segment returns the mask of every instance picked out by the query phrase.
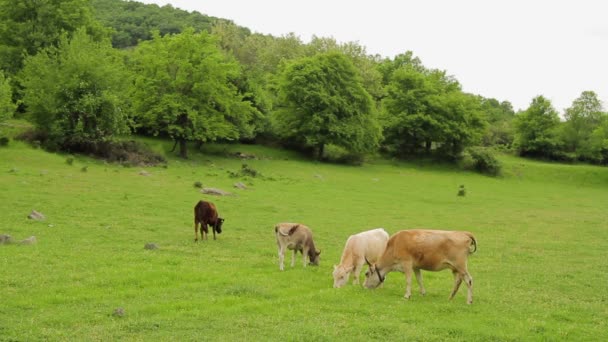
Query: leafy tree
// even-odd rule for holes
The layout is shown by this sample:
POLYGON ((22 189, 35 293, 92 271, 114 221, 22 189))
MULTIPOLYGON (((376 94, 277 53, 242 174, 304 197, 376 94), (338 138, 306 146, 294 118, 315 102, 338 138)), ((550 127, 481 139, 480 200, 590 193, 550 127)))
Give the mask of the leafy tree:
POLYGON ((506 101, 500 102, 498 100, 491 98, 485 98, 478 96, 481 106, 481 108, 489 124, 486 129, 482 138, 483 145, 487 146, 498 145, 508 146, 512 145, 514 138, 513 120, 516 115, 510 102, 506 101))
POLYGON ((542 96, 538 96, 532 100, 527 110, 518 114, 515 119, 515 144, 520 155, 525 155, 548 158, 555 158, 560 151, 560 143, 557 134, 560 122, 557 111, 553 107, 550 101, 542 96))
POLYGON ((123 96, 128 86, 128 74, 124 66, 123 57, 120 53, 112 48, 109 41, 95 42, 86 32, 84 28, 75 32, 71 40, 64 34, 57 47, 48 47, 36 55, 26 58, 25 65, 20 77, 24 90, 23 101, 29 114, 38 128, 50 136, 52 142, 65 149, 77 148, 79 144, 103 140, 129 131, 127 125, 127 113, 123 96))
POLYGON ((0 69, 0 124, 13 116, 16 106, 12 100, 12 91, 10 83, 10 79, 4 76, 4 74, 0 69))
POLYGON ((40 0, 34 1, 16 0, 0 0, 0 68, 7 70, 9 75, 14 75, 21 69, 24 57, 34 55, 40 50, 52 46, 56 46, 65 32, 69 34, 84 26, 90 34, 95 35, 96 39, 101 39, 105 33, 101 26, 93 18, 91 14, 91 8, 88 0, 40 0))
POLYGON ((326 144, 333 144, 354 153, 362 153, 374 150, 378 145, 381 135, 374 108, 372 98, 363 87, 361 78, 350 59, 338 52, 329 52, 295 60, 287 64, 280 80, 280 88, 285 107, 279 117, 285 136, 295 139, 301 139, 305 145, 316 148, 318 159, 322 159, 326 144))
POLYGON ((603 164, 605 165, 608 164, 608 115, 603 115, 598 125, 591 134, 590 137, 589 142, 588 159, 593 162, 603 164))
POLYGON ((601 122, 602 116, 606 115, 602 111, 602 106, 600 101, 595 93, 591 91, 584 91, 580 97, 573 101, 572 106, 565 110, 565 117, 566 121, 562 131, 562 138, 567 151, 576 153, 581 159, 588 159, 590 156, 590 140, 592 132, 596 129, 601 122))
POLYGON ((480 136, 485 124, 479 106, 479 101, 474 96, 462 93, 458 82, 441 71, 435 70, 427 71, 414 64, 407 63, 394 71, 386 88, 386 97, 383 101, 385 136, 385 148, 391 153, 403 156, 421 154, 431 154, 433 147, 440 156, 451 158, 455 158, 462 152, 463 148, 476 142, 480 136))
POLYGON ((195 33, 193 29, 187 29, 182 34, 161 36, 157 31, 152 40, 140 43, 133 55, 133 68, 136 75, 132 96, 137 125, 146 131, 155 135, 161 134, 170 136, 180 147, 180 156, 187 158, 187 141, 205 142, 220 139, 235 139, 253 134, 252 117, 258 114, 249 101, 245 101, 232 82, 239 76, 239 67, 235 61, 227 59, 218 46, 214 37, 205 32, 195 33))

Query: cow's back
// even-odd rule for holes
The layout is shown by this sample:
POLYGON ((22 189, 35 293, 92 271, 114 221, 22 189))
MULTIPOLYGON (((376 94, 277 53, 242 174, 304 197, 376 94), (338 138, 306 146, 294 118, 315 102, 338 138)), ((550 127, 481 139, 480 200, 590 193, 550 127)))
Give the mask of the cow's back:
POLYGON ((381 228, 379 228, 352 235, 347 242, 347 245, 345 249, 352 251, 357 256, 364 257, 375 260, 381 256, 385 249, 389 236, 387 232, 381 228))
POLYGON ((275 233, 277 241, 278 242, 286 245, 289 249, 293 249, 297 247, 301 247, 305 243, 306 243, 312 239, 312 233, 310 229, 306 226, 302 224, 296 223, 285 222, 275 225, 275 233))
POLYGON ((472 236, 470 232, 421 229, 413 229, 399 231, 390 238, 387 244, 386 251, 389 257, 400 261, 407 260, 412 260, 413 264, 417 265, 424 269, 436 269, 437 265, 441 264, 441 260, 449 260, 458 255, 468 255, 472 236))
POLYGON ((201 200, 196 204, 194 208, 195 220, 197 222, 201 222, 204 220, 210 222, 215 222, 218 216, 216 208, 214 204, 210 202, 203 201, 201 200))

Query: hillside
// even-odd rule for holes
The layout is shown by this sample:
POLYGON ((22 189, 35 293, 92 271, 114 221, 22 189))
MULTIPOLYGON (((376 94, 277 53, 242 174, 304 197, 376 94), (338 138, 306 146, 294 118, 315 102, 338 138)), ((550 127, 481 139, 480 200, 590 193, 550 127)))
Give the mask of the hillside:
MULTIPOLYGON (((357 340, 605 340, 607 272, 603 272, 608 238, 605 204, 608 200, 608 174, 600 167, 550 164, 503 156, 505 177, 492 178, 447 167, 379 160, 357 167, 312 163, 290 152, 249 145, 211 145, 188 160, 175 159, 168 153, 168 167, 127 168, 78 155, 70 166, 66 155, 50 153, 13 141, 0 151, 0 234, 10 234, 16 243, 0 245, 0 286, 3 290, 0 335, 6 340, 333 340, 347 336, 357 340), (476 235, 480 249, 469 259, 469 269, 475 281, 473 306, 466 306, 463 288, 452 302, 447 301, 453 278, 449 272, 423 272, 427 295, 421 298, 414 284, 412 300, 403 300, 404 275, 390 272, 383 288, 368 290, 351 284, 341 289, 332 288, 332 265, 338 264, 344 243, 350 234, 382 226, 391 234, 406 228, 423 227, 471 231, 476 235), (302 268, 299 257, 294 268, 279 272, 273 225, 282 221, 306 223, 313 230, 316 244, 321 250, 321 266, 302 268), (200 199, 212 200, 226 221, 217 241, 193 242, 193 205, 200 199), (202 194, 193 184, 199 180, 205 186, 233 192, 232 196, 216 197, 202 194), (230 173, 238 173, 244 163, 259 173, 257 177, 231 177, 230 173), (34 209, 47 216, 43 222, 25 218, 34 209), (233 155, 237 151, 257 156, 243 161, 233 155), (17 242, 36 235, 35 245, 22 245, 17 242), (468 190, 465 198, 455 195, 461 183, 468 190), (232 188, 238 180, 248 185, 246 191, 232 188), (157 243, 159 250, 144 250, 145 243, 157 243), (124 314, 112 314, 119 307, 124 314)), ((167 141, 142 139, 163 154, 172 146, 167 141)))

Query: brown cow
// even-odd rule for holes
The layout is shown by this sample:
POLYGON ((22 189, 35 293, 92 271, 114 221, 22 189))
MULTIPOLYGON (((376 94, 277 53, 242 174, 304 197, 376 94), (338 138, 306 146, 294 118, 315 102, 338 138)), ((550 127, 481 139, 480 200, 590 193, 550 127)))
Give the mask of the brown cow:
POLYGON ((194 208, 194 219, 195 241, 198 241, 198 225, 200 222, 201 241, 203 238, 207 241, 208 229, 208 225, 212 226, 214 240, 216 240, 216 231, 219 235, 222 231, 222 226, 224 219, 218 216, 216 208, 214 204, 210 202, 206 202, 201 200, 196 205, 194 208))
POLYGON ((278 248, 279 262, 280 270, 284 270, 284 258, 285 250, 288 249, 293 250, 291 265, 293 267, 295 263, 295 256, 298 251, 303 254, 303 263, 305 268, 307 256, 311 265, 319 265, 319 256, 321 252, 316 250, 313 239, 311 230, 306 225, 295 223, 280 223, 275 226, 275 232, 278 248))
POLYGON ((470 232, 415 229, 413 230, 403 230, 398 232, 391 237, 383 254, 377 263, 373 265, 368 262, 370 268, 366 275, 367 277, 364 284, 365 288, 374 288, 383 283, 387 274, 392 271, 397 271, 405 273, 406 281, 406 291, 404 297, 409 299, 411 295, 411 284, 412 272, 416 275, 422 296, 426 293, 422 281, 420 270, 439 271, 448 268, 452 270, 454 277, 454 286, 449 299, 452 299, 457 292, 463 279, 468 287, 467 304, 472 304, 472 290, 473 280, 467 269, 467 261, 468 255, 474 253, 478 247, 475 237, 470 232))

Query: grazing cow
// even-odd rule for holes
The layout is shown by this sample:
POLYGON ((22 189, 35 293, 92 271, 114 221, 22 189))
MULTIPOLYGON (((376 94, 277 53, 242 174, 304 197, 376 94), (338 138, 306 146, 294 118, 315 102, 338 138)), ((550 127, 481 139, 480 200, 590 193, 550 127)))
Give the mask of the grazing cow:
POLYGON ((284 270, 284 260, 285 250, 288 249, 293 250, 291 265, 293 267, 295 263, 295 257, 298 250, 303 256, 303 264, 306 268, 306 258, 308 257, 311 265, 318 265, 320 252, 315 247, 311 230, 306 225, 295 223, 280 223, 275 226, 275 232, 278 248, 279 262, 280 270, 284 270))
POLYGON ((411 286, 412 272, 416 275, 417 280, 422 296, 426 293, 422 281, 420 270, 439 271, 447 268, 451 269, 454 276, 454 287, 448 299, 452 299, 457 292, 463 279, 468 287, 467 304, 472 304, 472 290, 473 280, 467 269, 467 261, 468 255, 474 253, 477 248, 477 243, 475 238, 470 232, 415 229, 413 230, 402 230, 393 235, 388 241, 385 251, 376 264, 369 263, 370 268, 366 275, 364 286, 368 288, 374 288, 383 283, 387 274, 392 271, 397 271, 405 273, 406 283, 406 289, 404 297, 409 299, 411 295, 411 286))
POLYGON ((383 228, 379 228, 355 234, 349 237, 346 242, 341 259, 340 264, 334 267, 333 275, 334 279, 334 288, 339 288, 345 285, 349 278, 350 273, 353 272, 353 284, 359 284, 359 275, 364 264, 368 260, 372 262, 376 262, 385 250, 389 235, 383 228))
POLYGON ((208 225, 212 226, 214 240, 216 240, 216 231, 219 235, 222 231, 222 226, 224 219, 218 216, 216 208, 214 204, 210 202, 206 202, 201 200, 196 205, 194 208, 194 219, 195 241, 198 241, 198 226, 200 222, 200 226, 201 240, 203 239, 207 240, 208 230, 208 225))

